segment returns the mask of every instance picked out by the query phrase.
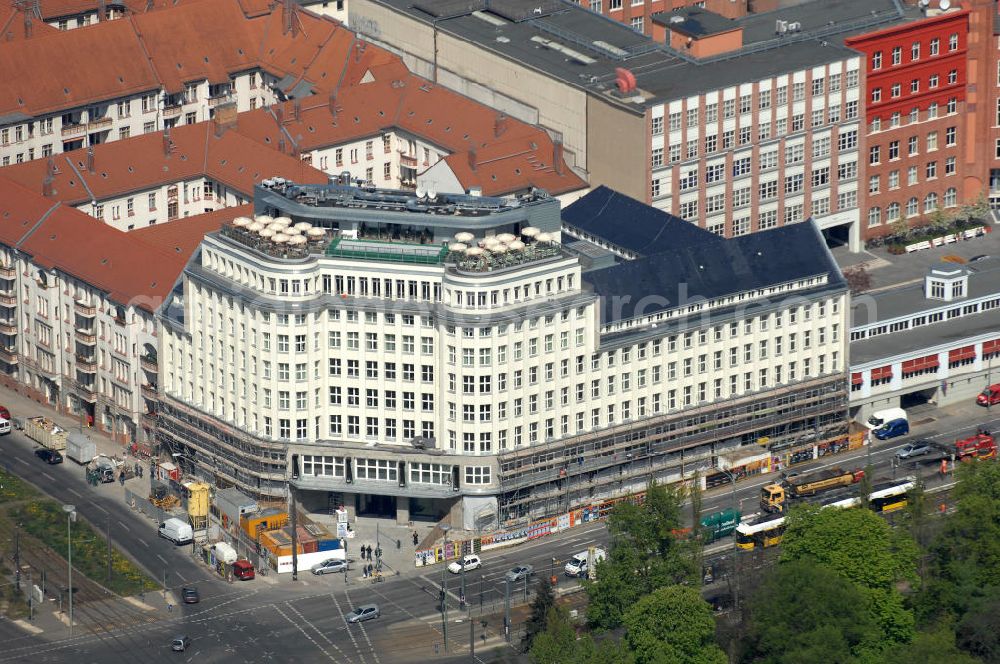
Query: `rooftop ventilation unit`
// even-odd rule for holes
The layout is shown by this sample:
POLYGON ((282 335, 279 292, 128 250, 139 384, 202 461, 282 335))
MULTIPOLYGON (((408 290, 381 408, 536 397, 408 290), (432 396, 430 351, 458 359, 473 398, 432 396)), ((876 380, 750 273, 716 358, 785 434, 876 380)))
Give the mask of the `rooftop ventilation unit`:
POLYGON ((788 30, 788 21, 782 20, 776 20, 776 28, 775 30, 776 34, 785 34, 788 30))

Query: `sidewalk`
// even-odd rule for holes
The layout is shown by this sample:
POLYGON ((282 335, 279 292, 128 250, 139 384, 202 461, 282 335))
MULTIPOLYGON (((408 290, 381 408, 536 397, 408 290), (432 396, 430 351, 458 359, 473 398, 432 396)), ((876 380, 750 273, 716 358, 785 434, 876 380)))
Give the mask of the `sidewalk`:
MULTIPOLYGON (((414 547, 412 537, 413 532, 417 532, 420 542, 430 532, 434 525, 430 523, 415 524, 414 528, 397 525, 385 519, 359 517, 350 524, 355 536, 347 540, 347 555, 352 562, 352 578, 361 574, 361 560, 360 547, 371 546, 373 551, 380 545, 382 550, 383 575, 395 576, 397 571, 404 574, 414 569, 414 547)), ((335 516, 314 513, 308 515, 311 520, 323 525, 331 532, 336 532, 335 516)), ((373 552, 371 564, 375 564, 373 552)))

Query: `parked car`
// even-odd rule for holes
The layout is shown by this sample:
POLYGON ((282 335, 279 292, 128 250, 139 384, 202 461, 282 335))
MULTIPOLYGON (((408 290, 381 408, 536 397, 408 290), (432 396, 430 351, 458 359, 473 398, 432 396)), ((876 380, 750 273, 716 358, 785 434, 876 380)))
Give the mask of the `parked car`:
POLYGON ((909 432, 909 425, 906 419, 899 418, 888 422, 874 431, 875 437, 880 440, 885 440, 908 434, 909 432))
POLYGON ((45 449, 40 449, 35 451, 35 455, 50 465, 59 464, 63 462, 63 458, 59 451, 45 449))
POLYGON ((347 572, 348 566, 347 561, 339 559, 329 559, 312 566, 311 571, 314 575, 321 575, 329 573, 347 572))
POLYGON ((374 604, 370 604, 357 607, 347 614, 345 618, 347 623, 356 623, 378 618, 380 615, 380 611, 378 606, 374 604))
POLYGON ((448 569, 451 573, 456 574, 461 573, 464 567, 466 572, 483 567, 480 557, 475 554, 470 554, 463 557, 462 561, 455 561, 449 564, 448 569))
POLYGON ((181 652, 185 651, 191 644, 191 639, 187 636, 178 636, 173 639, 171 643, 171 647, 172 651, 181 652))
POLYGON ((516 566, 506 573, 506 578, 511 582, 516 582, 531 576, 534 573, 532 565, 519 565, 516 566))
POLYGON ((925 441, 921 440, 913 443, 907 444, 896 453, 897 458, 901 460, 910 459, 928 454, 932 452, 934 448, 933 444, 929 441, 925 441))
POLYGON ((255 578, 255 570, 253 564, 248 560, 238 560, 233 563, 233 573, 236 578, 243 580, 251 580, 255 578))
POLYGON ((159 536, 169 540, 178 545, 190 544, 193 540, 193 531, 192 526, 177 518, 169 518, 161 524, 158 530, 159 536))
POLYGON ((12 421, 10 412, 8 408, 4 406, 0 405, 0 418, 5 420, 12 421))
POLYGON ((182 599, 185 604, 192 604, 199 603, 200 599, 199 593, 196 587, 184 587, 182 590, 182 599))

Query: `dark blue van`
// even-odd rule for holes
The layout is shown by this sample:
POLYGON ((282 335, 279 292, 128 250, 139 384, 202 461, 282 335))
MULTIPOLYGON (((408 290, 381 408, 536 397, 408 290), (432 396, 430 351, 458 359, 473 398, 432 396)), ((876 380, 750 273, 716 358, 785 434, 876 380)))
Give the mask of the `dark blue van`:
POLYGON ((908 434, 909 432, 909 425, 907 419, 900 418, 891 421, 885 424, 881 427, 875 430, 874 434, 877 439, 881 440, 885 440, 908 434))

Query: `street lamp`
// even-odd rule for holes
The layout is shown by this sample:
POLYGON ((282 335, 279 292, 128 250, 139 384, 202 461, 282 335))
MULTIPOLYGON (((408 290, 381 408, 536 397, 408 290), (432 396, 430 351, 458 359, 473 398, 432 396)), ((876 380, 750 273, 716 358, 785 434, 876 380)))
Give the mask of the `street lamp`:
POLYGON ((70 636, 72 639, 73 631, 73 595, 72 572, 71 522, 76 519, 76 510, 74 505, 70 504, 65 504, 61 507, 67 515, 67 540, 68 582, 69 606, 69 622, 70 636))
POLYGON ((448 652, 447 627, 447 581, 446 577, 448 533, 450 529, 450 525, 444 524, 440 527, 444 534, 444 544, 442 552, 442 580, 441 585, 442 589, 441 594, 442 628, 445 652, 448 652))

